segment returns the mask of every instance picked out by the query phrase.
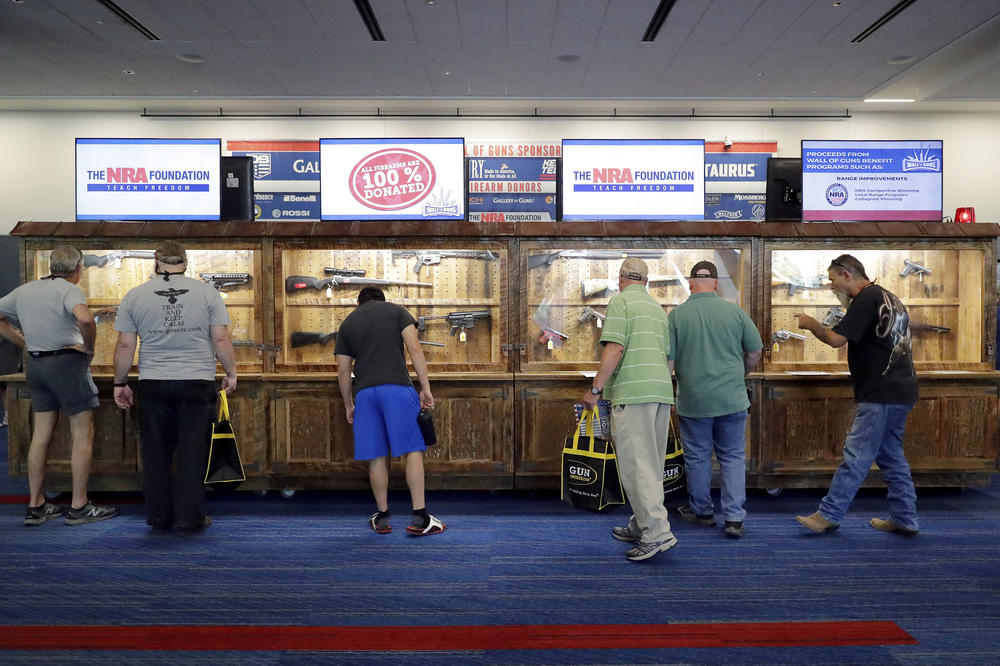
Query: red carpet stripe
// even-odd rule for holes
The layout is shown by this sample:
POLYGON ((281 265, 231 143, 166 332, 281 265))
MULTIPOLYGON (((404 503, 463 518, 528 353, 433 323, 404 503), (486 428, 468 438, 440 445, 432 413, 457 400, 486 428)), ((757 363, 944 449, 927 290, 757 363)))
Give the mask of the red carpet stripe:
POLYGON ((672 648, 848 646, 903 644, 917 644, 917 641, 892 621, 845 621, 841 622, 779 622, 632 625, 542 625, 366 627, 294 626, 192 626, 170 625, 129 626, 0 626, 0 649, 42 649, 48 650, 91 649, 114 650, 274 650, 383 651, 672 648))
POLYGON ((29 495, 0 495, 0 504, 27 504, 29 501, 29 495))

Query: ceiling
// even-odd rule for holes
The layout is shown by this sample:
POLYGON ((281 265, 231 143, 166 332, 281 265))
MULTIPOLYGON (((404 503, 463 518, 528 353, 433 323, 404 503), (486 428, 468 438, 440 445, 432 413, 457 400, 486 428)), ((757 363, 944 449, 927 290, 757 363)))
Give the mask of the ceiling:
POLYGON ((144 109, 235 113, 444 113, 467 114, 593 113, 645 114, 664 113, 844 113, 848 111, 1000 110, 1000 0, 636 0, 114 0, 0 0, 0 109, 144 109), (657 8, 670 9, 653 41, 641 41, 657 8), (374 41, 359 7, 369 6, 385 41, 374 41), (865 104, 871 98, 915 98, 914 104, 865 104), (890 18, 861 41, 851 41, 884 18, 890 18))

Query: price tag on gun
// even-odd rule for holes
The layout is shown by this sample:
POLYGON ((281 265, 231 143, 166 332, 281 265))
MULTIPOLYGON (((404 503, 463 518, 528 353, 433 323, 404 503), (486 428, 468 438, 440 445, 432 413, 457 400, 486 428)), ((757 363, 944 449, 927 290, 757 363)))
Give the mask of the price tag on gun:
POLYGON ((482 321, 490 321, 491 317, 490 313, 484 309, 479 311, 473 311, 453 312, 442 315, 431 315, 418 317, 418 331, 426 331, 426 322, 434 320, 446 320, 451 326, 449 334, 454 337, 457 332, 459 341, 464 343, 467 340, 466 329, 474 328, 477 320, 482 321))
POLYGON ((593 319, 595 322, 597 328, 600 329, 603 327, 603 323, 607 316, 595 310, 591 307, 587 305, 582 311, 578 321, 582 323, 588 320, 593 319))
POLYGON ((568 340, 569 336, 565 334, 548 327, 542 327, 543 332, 542 333, 538 340, 539 343, 545 344, 548 350, 553 350, 554 348, 561 347, 564 341, 568 340))

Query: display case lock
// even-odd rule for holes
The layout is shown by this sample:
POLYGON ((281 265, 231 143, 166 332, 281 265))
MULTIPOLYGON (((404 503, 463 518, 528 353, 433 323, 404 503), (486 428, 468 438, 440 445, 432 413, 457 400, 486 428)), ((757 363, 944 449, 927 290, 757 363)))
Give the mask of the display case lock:
POLYGON ((505 358, 509 356, 510 352, 515 351, 519 351, 523 357, 526 353, 526 345, 523 343, 514 343, 510 344, 501 344, 501 350, 505 358))

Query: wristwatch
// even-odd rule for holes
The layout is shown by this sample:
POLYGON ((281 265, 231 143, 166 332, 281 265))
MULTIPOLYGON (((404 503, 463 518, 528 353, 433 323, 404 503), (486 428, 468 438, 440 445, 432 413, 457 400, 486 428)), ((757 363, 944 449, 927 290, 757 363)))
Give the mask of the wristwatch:
POLYGON ((601 394, 603 389, 599 389, 593 386, 590 390, 591 394, 597 396, 601 394))

